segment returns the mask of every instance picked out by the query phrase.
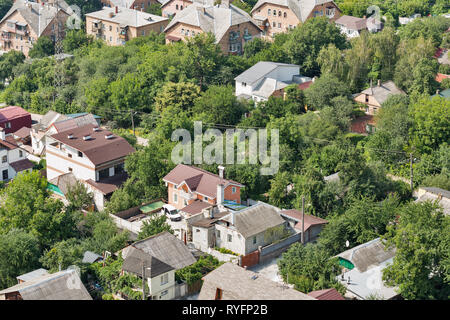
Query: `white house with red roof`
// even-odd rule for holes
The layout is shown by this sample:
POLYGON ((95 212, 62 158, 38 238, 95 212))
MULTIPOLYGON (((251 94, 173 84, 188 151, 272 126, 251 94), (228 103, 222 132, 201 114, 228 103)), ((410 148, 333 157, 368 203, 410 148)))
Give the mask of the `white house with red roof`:
POLYGON ((15 132, 23 127, 31 128, 32 121, 31 118, 31 114, 22 108, 18 106, 8 106, 0 109, 0 127, 4 129, 5 136, 15 132))

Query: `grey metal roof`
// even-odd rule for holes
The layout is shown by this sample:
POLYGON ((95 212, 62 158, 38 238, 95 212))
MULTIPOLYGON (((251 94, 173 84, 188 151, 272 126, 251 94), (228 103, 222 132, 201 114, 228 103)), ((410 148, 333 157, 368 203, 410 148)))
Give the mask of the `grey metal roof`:
POLYGON ((93 300, 84 286, 75 270, 66 270, 57 273, 45 275, 0 291, 0 295, 16 292, 20 293, 23 300, 93 300))
POLYGON ((445 215, 450 215, 450 192, 444 189, 433 187, 421 187, 420 189, 424 190, 426 192, 421 194, 420 194, 416 202, 433 201, 437 201, 442 208, 445 215))
POLYGON ((95 253, 91 251, 86 251, 84 254, 82 261, 82 263, 90 263, 90 264, 95 262, 100 259, 101 260, 103 260, 103 258, 102 256, 95 253))
POLYGON ((397 87, 393 81, 388 81, 383 83, 379 86, 374 86, 362 91, 362 94, 367 94, 374 97, 376 100, 380 105, 386 101, 389 97, 391 95, 395 94, 399 94, 406 95, 406 93, 402 90, 397 87))
POLYGON ((56 7, 49 5, 42 6, 42 4, 34 2, 22 0, 16 0, 13 5, 3 18, 1 19, 0 23, 8 19, 9 16, 15 12, 18 11, 22 17, 23 17, 30 27, 37 35, 39 37, 45 29, 52 21, 58 11, 62 10, 62 11, 67 13, 66 11, 68 7, 67 3, 63 0, 60 0, 60 9, 58 10, 56 7))
POLYGON ((386 250, 384 245, 380 238, 377 238, 373 240, 350 249, 339 254, 337 256, 353 263, 353 264, 360 272, 364 272, 370 269, 379 265, 387 260, 392 259, 395 255, 395 248, 390 248, 386 250))
POLYGON ((253 95, 264 98, 268 99, 275 91, 282 89, 293 83, 292 81, 287 82, 281 81, 271 78, 266 78, 262 81, 261 81, 252 93, 253 95))
POLYGON ((268 229, 284 224, 285 220, 281 217, 279 213, 274 207, 264 203, 260 203, 242 210, 235 213, 231 213, 226 220, 231 222, 231 215, 234 214, 235 216, 235 223, 234 225, 238 232, 245 238, 247 238, 257 234, 263 232, 268 229))
POLYGON ((248 84, 251 84, 259 80, 264 77, 269 73, 279 67, 287 66, 294 67, 299 67, 298 65, 281 63, 266 61, 260 61, 236 77, 234 80, 240 82, 244 82, 248 84))
POLYGON ((25 274, 16 277, 17 280, 24 281, 29 281, 42 276, 48 274, 48 270, 41 268, 36 270, 35 270, 25 274))
POLYGON ((190 265, 196 262, 196 260, 192 253, 184 243, 169 232, 163 232, 146 239, 138 241, 122 250, 122 255, 124 259, 128 256, 128 253, 133 247, 139 249, 165 263, 177 270, 190 265))
POLYGON ((216 290, 218 288, 223 290, 223 299, 244 300, 316 300, 316 299, 287 286, 270 280, 254 272, 245 269, 231 263, 226 263, 203 277, 204 281, 198 300, 215 300, 216 290))
POLYGON ((146 277, 153 278, 169 271, 174 270, 174 268, 156 258, 141 250, 136 248, 132 248, 128 251, 127 256, 124 260, 122 268, 123 270, 137 275, 142 277, 142 268, 143 266, 147 269, 144 271, 146 277))
POLYGON ((163 21, 168 21, 168 19, 163 17, 136 10, 123 7, 118 8, 118 13, 111 17, 110 18, 110 13, 115 13, 115 8, 103 7, 103 9, 98 11, 86 14, 87 17, 91 17, 96 19, 108 21, 116 23, 123 26, 140 27, 163 21))
POLYGON ((301 22, 305 21, 311 13, 315 6, 330 2, 334 3, 334 1, 324 0, 259 0, 252 9, 251 14, 261 6, 266 3, 274 4, 287 7, 292 10, 292 11, 301 22))
POLYGON ((215 35, 216 43, 220 41, 230 27, 247 22, 252 22, 257 28, 257 25, 248 13, 230 4, 229 6, 222 4, 213 5, 211 1, 206 1, 206 3, 201 3, 195 2, 176 14, 172 20, 164 30, 166 32, 171 28, 178 23, 183 23, 201 28, 205 32, 210 32, 215 35))

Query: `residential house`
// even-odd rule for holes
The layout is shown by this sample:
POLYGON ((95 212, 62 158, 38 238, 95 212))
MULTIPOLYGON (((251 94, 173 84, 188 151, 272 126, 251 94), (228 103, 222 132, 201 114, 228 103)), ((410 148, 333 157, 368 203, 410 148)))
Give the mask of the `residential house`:
POLYGON ((343 273, 336 278, 347 288, 346 297, 360 300, 364 300, 375 297, 387 300, 397 298, 398 294, 395 287, 389 287, 384 284, 382 277, 383 269, 392 264, 395 253, 395 248, 386 248, 381 239, 378 238, 343 252, 337 255, 340 265, 345 268, 343 273))
POLYGON ((16 144, 6 139, 5 134, 5 130, 2 128, 0 128, 0 170, 1 174, 0 181, 8 181, 12 179, 20 172, 31 171, 34 165, 31 161, 27 159, 28 152, 24 149, 20 147, 16 144))
POLYGON ((0 127, 4 129, 5 136, 13 133, 24 127, 31 128, 32 122, 31 118, 31 114, 22 108, 18 106, 8 106, 0 109, 0 127))
MULTIPOLYGON (((311 215, 305 213, 303 221, 305 235, 304 239, 305 243, 315 241, 320 233, 324 227, 328 222, 327 220, 311 215)), ((287 220, 290 225, 296 232, 301 233, 302 231, 302 212, 298 210, 294 209, 288 210, 282 210, 280 213, 281 216, 287 220)))
POLYGON ((104 6, 109 7, 122 7, 130 9, 133 9, 141 11, 147 11, 148 8, 153 4, 161 4, 161 1, 155 0, 101 0, 101 2, 104 6))
POLYGON ((284 97, 284 88, 291 84, 299 84, 311 82, 312 78, 301 76, 300 73, 300 66, 292 64, 288 64, 272 62, 262 61, 256 64, 239 75, 235 79, 235 94, 238 98, 251 99, 256 102, 267 101, 270 96, 279 96, 284 97))
POLYGON ((13 50, 20 51, 28 58, 29 52, 40 36, 49 36, 54 42, 58 34, 64 36, 66 21, 70 14, 65 10, 68 6, 62 0, 58 8, 53 2, 43 2, 39 3, 23 0, 16 0, 10 9, 0 21, 1 43, 1 48, 4 52, 13 50))
POLYGON ((178 12, 184 9, 188 6, 192 4, 195 0, 168 0, 161 5, 162 12, 162 16, 165 17, 171 17, 175 16, 178 12))
POLYGON ((129 253, 134 251, 134 249, 138 249, 149 255, 170 266, 175 270, 178 270, 193 264, 197 261, 190 249, 180 240, 172 234, 166 231, 136 242, 128 246, 121 250, 123 259, 127 259, 129 253))
POLYGON ((116 7, 118 6, 112 8, 106 7, 98 11, 86 14, 86 33, 93 36, 98 39, 103 39, 109 45, 115 46, 124 45, 129 40, 134 38, 148 35, 152 32, 161 33, 168 24, 168 19, 163 17, 123 7, 116 7))
POLYGON ((307 19, 324 16, 333 21, 334 21, 340 17, 341 12, 337 5, 333 1, 325 0, 259 0, 252 9, 251 14, 263 32, 264 37, 271 40, 276 34, 288 31, 294 28, 300 23, 304 23, 307 19))
POLYGON ((203 210, 201 215, 197 215, 198 218, 194 220, 194 219, 189 223, 191 228, 191 236, 194 247, 202 251, 207 252, 212 248, 216 247, 216 228, 215 223, 231 213, 228 211, 220 211, 218 206, 210 206, 203 210))
POLYGON ((342 15, 340 18, 335 21, 335 24, 347 38, 352 38, 359 37, 362 31, 366 30, 373 33, 380 31, 382 28, 381 22, 377 22, 374 18, 360 18, 346 15, 342 15))
POLYGON ((100 117, 93 114, 83 113, 64 115, 58 113, 50 110, 43 116, 39 122, 33 125, 30 133, 31 137, 31 145, 33 154, 42 155, 45 153, 45 149, 46 137, 59 132, 69 129, 74 128, 88 124, 100 125, 100 117))
POLYGON ((146 297, 150 297, 151 300, 170 300, 175 298, 175 288, 176 284, 175 277, 175 269, 171 266, 163 262, 157 258, 143 251, 143 250, 132 247, 128 252, 126 257, 124 260, 122 268, 123 272, 130 273, 135 275, 141 278, 145 278, 148 290, 146 288, 146 297))
POLYGON ((240 189, 245 186, 233 180, 225 179, 224 174, 224 168, 219 166, 219 175, 214 174, 202 169, 189 165, 179 164, 164 177, 163 180, 168 188, 168 203, 181 211, 190 214, 200 213, 207 205, 205 204, 214 205, 219 201, 229 200, 237 203, 241 203, 240 189), (195 203, 196 210, 188 206, 195 203), (195 200, 199 200, 206 203, 202 204, 195 200))
POLYGON ((366 114, 371 115, 375 115, 384 102, 392 95, 398 94, 405 95, 407 94, 404 91, 398 88, 393 81, 389 81, 382 83, 378 80, 378 86, 371 86, 367 89, 358 94, 354 94, 354 101, 361 104, 365 105, 365 110, 366 114))
POLYGON ((48 270, 41 268, 40 268, 25 274, 23 274, 15 278, 18 280, 18 284, 20 284, 28 281, 33 280, 42 276, 50 274, 48 272, 48 270))
POLYGON ((50 181, 60 175, 69 173, 73 173, 76 179, 84 183, 89 191, 93 193, 95 206, 100 210, 104 209, 105 202, 112 194, 126 179, 127 175, 124 169, 124 165, 125 157, 135 151, 133 147, 123 138, 113 134, 109 131, 92 124, 88 124, 83 126, 68 129, 64 131, 61 131, 46 138, 46 147, 47 179, 50 181))
POLYGON ((283 235, 288 226, 286 222, 280 215, 276 207, 260 202, 260 203, 236 212, 231 212, 226 216, 218 220, 215 224, 216 233, 215 236, 215 246, 228 249, 235 253, 242 255, 247 255, 255 251, 280 239, 283 235), (272 236, 269 231, 279 229, 280 233, 275 232, 272 236))
POLYGON ((103 258, 102 256, 95 253, 91 251, 85 251, 83 256, 82 263, 92 264, 93 263, 98 262, 103 260, 103 258))
POLYGON ((418 18, 421 18, 421 14, 419 13, 415 14, 414 14, 408 17, 399 17, 399 22, 401 25, 405 25, 409 23, 418 18))
POLYGON ((34 277, 9 288, 0 291, 0 300, 93 300, 86 289, 77 273, 73 268, 66 270, 51 274, 46 274, 44 273, 40 276, 34 277))
POLYGON ((308 293, 307 295, 314 298, 318 300, 345 300, 345 298, 334 288, 329 288, 331 289, 316 290, 308 293))
POLYGON ((450 99, 450 87, 449 89, 441 90, 443 91, 438 90, 437 89, 436 94, 432 95, 431 98, 438 97, 443 98, 447 100, 450 99))
POLYGON ((316 299, 286 285, 272 281, 254 272, 250 271, 231 263, 226 263, 209 273, 203 277, 203 284, 199 295, 198 300, 316 300, 316 299))
POLYGON ((246 43, 256 37, 260 36, 261 31, 247 12, 231 4, 229 0, 223 0, 218 4, 214 4, 214 0, 205 0, 205 2, 195 2, 176 14, 165 30, 166 36, 166 43, 176 42, 182 40, 186 40, 198 34, 211 32, 215 37, 216 42, 221 47, 223 54, 242 54, 246 43))
POLYGON ((416 193, 417 198, 416 202, 432 201, 434 202, 436 201, 442 208, 445 215, 450 215, 450 191, 444 189, 433 187, 420 187, 416 193))

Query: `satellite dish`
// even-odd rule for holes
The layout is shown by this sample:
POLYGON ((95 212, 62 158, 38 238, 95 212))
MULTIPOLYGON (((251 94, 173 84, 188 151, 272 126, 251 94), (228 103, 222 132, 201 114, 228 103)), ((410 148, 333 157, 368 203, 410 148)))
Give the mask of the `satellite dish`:
POLYGON ((347 248, 348 246, 349 248, 349 241, 347 240, 345 244, 347 248))

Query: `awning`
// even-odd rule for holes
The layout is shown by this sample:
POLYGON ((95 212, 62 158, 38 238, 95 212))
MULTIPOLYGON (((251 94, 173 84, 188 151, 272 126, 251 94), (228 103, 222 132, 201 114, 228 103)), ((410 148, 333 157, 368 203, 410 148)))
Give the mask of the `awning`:
POLYGON ((167 35, 166 38, 167 39, 171 41, 179 41, 182 39, 180 38, 175 36, 167 35))
POLYGON ((25 27, 29 24, 26 23, 18 22, 16 23, 18 26, 25 27))

